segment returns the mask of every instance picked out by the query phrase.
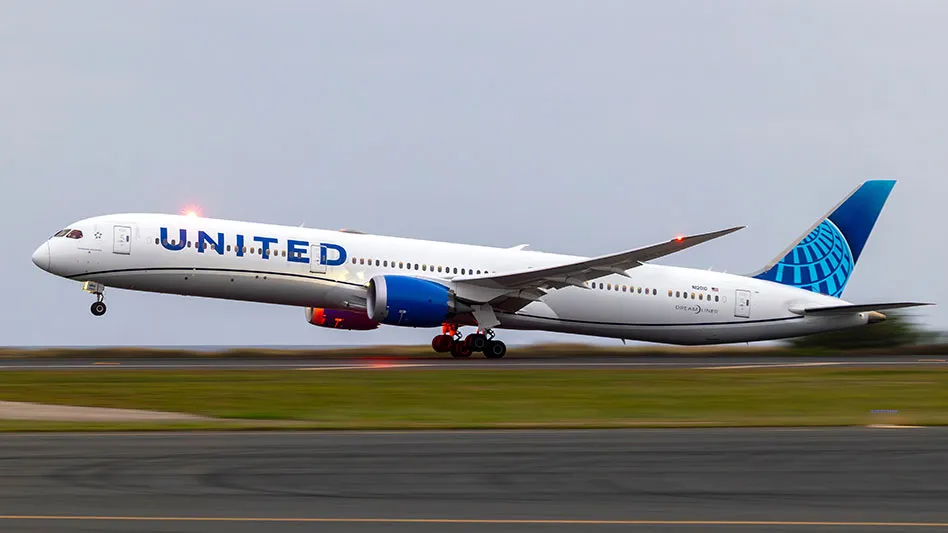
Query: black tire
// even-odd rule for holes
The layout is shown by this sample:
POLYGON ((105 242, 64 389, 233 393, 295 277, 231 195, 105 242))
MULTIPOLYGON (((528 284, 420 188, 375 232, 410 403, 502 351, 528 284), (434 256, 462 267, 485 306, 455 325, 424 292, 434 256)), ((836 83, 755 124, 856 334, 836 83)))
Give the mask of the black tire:
POLYGON ((467 358, 471 356, 472 352, 467 343, 462 341, 462 342, 453 342, 450 352, 453 358, 467 358))
POLYGON ((452 337, 448 335, 439 335, 434 337, 432 341, 432 347, 435 352, 441 353, 445 353, 450 352, 452 347, 453 341, 452 337))
POLYGON ((106 304, 97 301, 92 304, 90 309, 92 314, 97 317, 105 314, 107 310, 106 304))
POLYGON ((473 333, 466 337, 465 342, 468 346, 473 352, 483 352, 487 346, 488 342, 486 335, 481 334, 477 333, 473 333))
POLYGON ((485 357, 489 359, 499 359, 504 357, 506 353, 507 349, 505 343, 498 341, 490 341, 487 345, 484 352, 485 357))

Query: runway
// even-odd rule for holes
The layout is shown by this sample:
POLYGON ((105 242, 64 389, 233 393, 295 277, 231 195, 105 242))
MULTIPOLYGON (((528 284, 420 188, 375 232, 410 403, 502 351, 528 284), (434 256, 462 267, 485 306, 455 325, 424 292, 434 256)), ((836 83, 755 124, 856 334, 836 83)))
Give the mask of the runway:
POLYGON ((841 356, 823 357, 747 356, 612 356, 605 357, 570 356, 535 358, 510 358, 499 360, 487 360, 480 356, 458 360, 446 356, 425 358, 409 357, 358 357, 331 359, 323 358, 288 358, 270 357, 248 358, 207 357, 203 358, 133 358, 123 359, 55 358, 12 358, 0 359, 0 371, 29 370, 33 371, 90 369, 111 370, 328 370, 431 369, 598 369, 740 369, 821 366, 862 367, 948 367, 948 358, 928 356, 841 356))
POLYGON ((0 530, 24 532, 67 531, 253 532, 257 531, 458 532, 618 531, 840 531, 948 529, 948 429, 746 429, 337 433, 0 434, 0 530))

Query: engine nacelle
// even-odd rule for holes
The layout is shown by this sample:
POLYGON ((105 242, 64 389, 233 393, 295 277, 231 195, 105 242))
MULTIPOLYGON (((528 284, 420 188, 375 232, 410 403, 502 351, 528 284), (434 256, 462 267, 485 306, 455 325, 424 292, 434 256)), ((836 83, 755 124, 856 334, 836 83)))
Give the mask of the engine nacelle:
POLYGON ((409 276, 393 275, 374 276, 369 282, 367 294, 367 314, 370 319, 386 324, 411 327, 433 327, 441 325, 458 311, 454 293, 447 287, 437 282, 409 276))
POLYGON ((305 309, 307 323, 308 322, 313 325, 329 328, 349 330, 373 330, 379 327, 379 322, 372 320, 362 311, 317 308, 309 307, 305 309))

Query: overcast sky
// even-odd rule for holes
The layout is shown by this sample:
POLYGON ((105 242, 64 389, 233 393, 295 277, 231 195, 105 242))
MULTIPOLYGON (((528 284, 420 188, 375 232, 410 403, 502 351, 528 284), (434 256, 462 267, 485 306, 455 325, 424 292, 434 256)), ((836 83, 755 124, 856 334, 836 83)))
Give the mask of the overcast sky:
MULTIPOLYGON (((175 212, 198 203, 208 216, 503 246, 529 243, 537 250, 592 255, 648 244, 677 234, 748 225, 743 232, 665 259, 664 263, 744 273, 762 266, 864 178, 900 179, 844 295, 850 301, 922 300, 946 303, 944 213, 948 189, 948 3, 935 1, 704 2, 560 1, 191 1, 0 2, 0 169, 4 250, 0 265, 7 303, 0 326, 0 345, 428 343, 429 331, 387 327, 369 333, 343 333, 306 325, 302 309, 108 290, 109 314, 98 320, 87 311, 92 299, 73 282, 44 273, 30 262, 31 252, 52 233, 76 219, 116 212, 175 212)), ((506 333, 509 342, 581 339, 544 333, 506 333)), ((948 306, 921 315, 934 327, 948 329, 948 306)))

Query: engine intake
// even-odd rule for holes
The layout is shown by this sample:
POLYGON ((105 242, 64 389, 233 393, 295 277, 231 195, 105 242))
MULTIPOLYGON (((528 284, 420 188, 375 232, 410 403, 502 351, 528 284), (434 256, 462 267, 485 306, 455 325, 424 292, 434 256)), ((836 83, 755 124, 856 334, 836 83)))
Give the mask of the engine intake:
POLYGON ((373 330, 379 327, 379 322, 373 320, 368 317, 365 312, 360 311, 317 308, 309 307, 305 309, 306 319, 312 325, 329 328, 349 330, 373 330))
POLYGON ((367 298, 367 314, 370 319, 386 324, 411 327, 432 327, 441 325, 459 311, 454 293, 447 287, 434 281, 409 276, 391 275, 382 275, 371 278, 368 285, 367 298))

